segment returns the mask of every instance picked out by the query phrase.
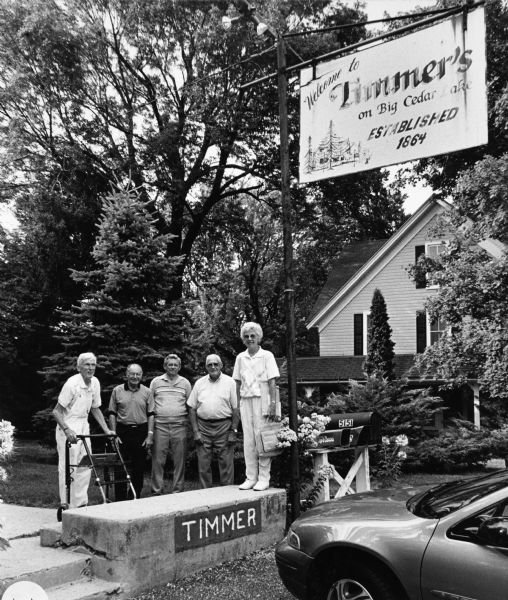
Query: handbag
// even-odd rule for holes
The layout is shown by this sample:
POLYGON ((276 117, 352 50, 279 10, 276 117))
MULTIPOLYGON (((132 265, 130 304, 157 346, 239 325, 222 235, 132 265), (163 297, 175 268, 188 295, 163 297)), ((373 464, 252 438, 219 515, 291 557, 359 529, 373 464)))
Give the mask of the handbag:
POLYGON ((258 454, 263 457, 271 457, 276 456, 282 452, 282 449, 277 447, 278 441, 277 434, 280 430, 280 422, 268 422, 263 427, 260 434, 262 445, 262 451, 258 454))

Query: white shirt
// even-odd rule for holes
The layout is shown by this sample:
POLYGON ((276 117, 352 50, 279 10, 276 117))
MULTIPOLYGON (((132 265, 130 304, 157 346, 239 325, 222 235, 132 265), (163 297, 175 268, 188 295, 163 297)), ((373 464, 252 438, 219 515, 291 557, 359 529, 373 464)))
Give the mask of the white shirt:
POLYGON ((216 419, 231 418, 233 409, 238 407, 236 388, 236 384, 233 378, 221 372, 219 377, 214 381, 207 375, 197 380, 187 401, 187 405, 191 408, 196 409, 198 418, 207 419, 216 419))
POLYGON ((81 374, 79 373, 69 378, 63 386, 58 398, 58 402, 66 411, 66 417, 77 418, 87 418, 91 408, 96 408, 101 406, 100 383, 96 377, 92 377, 90 384, 86 384, 81 374))
POLYGON ((255 355, 251 356, 247 350, 237 355, 234 368, 233 375, 234 379, 241 382, 240 397, 260 397, 262 394, 262 383, 266 384, 268 380, 281 376, 273 354, 269 351, 259 348, 255 355))

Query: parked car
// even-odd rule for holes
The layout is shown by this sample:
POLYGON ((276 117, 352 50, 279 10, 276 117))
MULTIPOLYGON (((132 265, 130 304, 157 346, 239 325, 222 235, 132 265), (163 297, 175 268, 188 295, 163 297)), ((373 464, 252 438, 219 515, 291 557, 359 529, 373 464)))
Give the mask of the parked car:
POLYGON ((325 502, 307 512, 292 524, 286 537, 276 546, 276 561, 281 579, 292 594, 302 600, 484 600, 502 600, 508 597, 508 468, 481 477, 445 483, 428 489, 405 488, 364 492, 325 502))

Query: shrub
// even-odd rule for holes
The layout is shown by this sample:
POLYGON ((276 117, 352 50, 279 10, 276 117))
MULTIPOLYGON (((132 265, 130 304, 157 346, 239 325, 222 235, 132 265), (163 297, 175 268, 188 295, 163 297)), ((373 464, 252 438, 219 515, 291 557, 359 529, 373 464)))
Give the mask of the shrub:
POLYGON ((444 408, 442 398, 432 395, 428 389, 408 389, 406 380, 390 381, 376 373, 367 377, 365 383, 351 380, 349 384, 349 390, 347 394, 333 394, 328 397, 325 409, 326 414, 341 412, 368 412, 375 411, 380 415, 382 434, 388 436, 407 435, 411 445, 426 437, 426 428, 433 423, 435 414, 444 408))
POLYGON ((377 463, 374 474, 379 486, 383 488, 390 487, 399 479, 402 471, 402 466, 407 457, 407 453, 404 448, 408 445, 408 439, 406 435, 402 434, 394 437, 383 436, 381 444, 377 447, 377 463))
POLYGON ((508 426, 497 430, 489 431, 476 429, 472 423, 456 419, 451 426, 441 432, 436 436, 419 442, 409 455, 408 464, 415 468, 421 468, 444 472, 449 472, 453 470, 484 466, 488 460, 494 457, 504 456, 508 455, 508 426))
POLYGON ((52 414, 52 408, 46 408, 35 413, 32 418, 31 423, 34 430, 41 445, 51 448, 56 448, 55 430, 56 426, 56 422, 52 414))

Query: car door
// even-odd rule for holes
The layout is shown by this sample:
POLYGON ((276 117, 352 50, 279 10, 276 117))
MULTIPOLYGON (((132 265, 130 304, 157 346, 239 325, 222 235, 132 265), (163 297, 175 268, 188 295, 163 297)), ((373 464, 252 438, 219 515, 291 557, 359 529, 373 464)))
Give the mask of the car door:
POLYGON ((487 523, 494 517, 501 519, 503 524, 508 524, 508 501, 505 499, 475 511, 473 506, 441 519, 424 555, 421 572, 422 600, 501 600, 508 597, 508 533, 490 543, 481 542, 478 538, 478 530, 482 523, 487 523))

